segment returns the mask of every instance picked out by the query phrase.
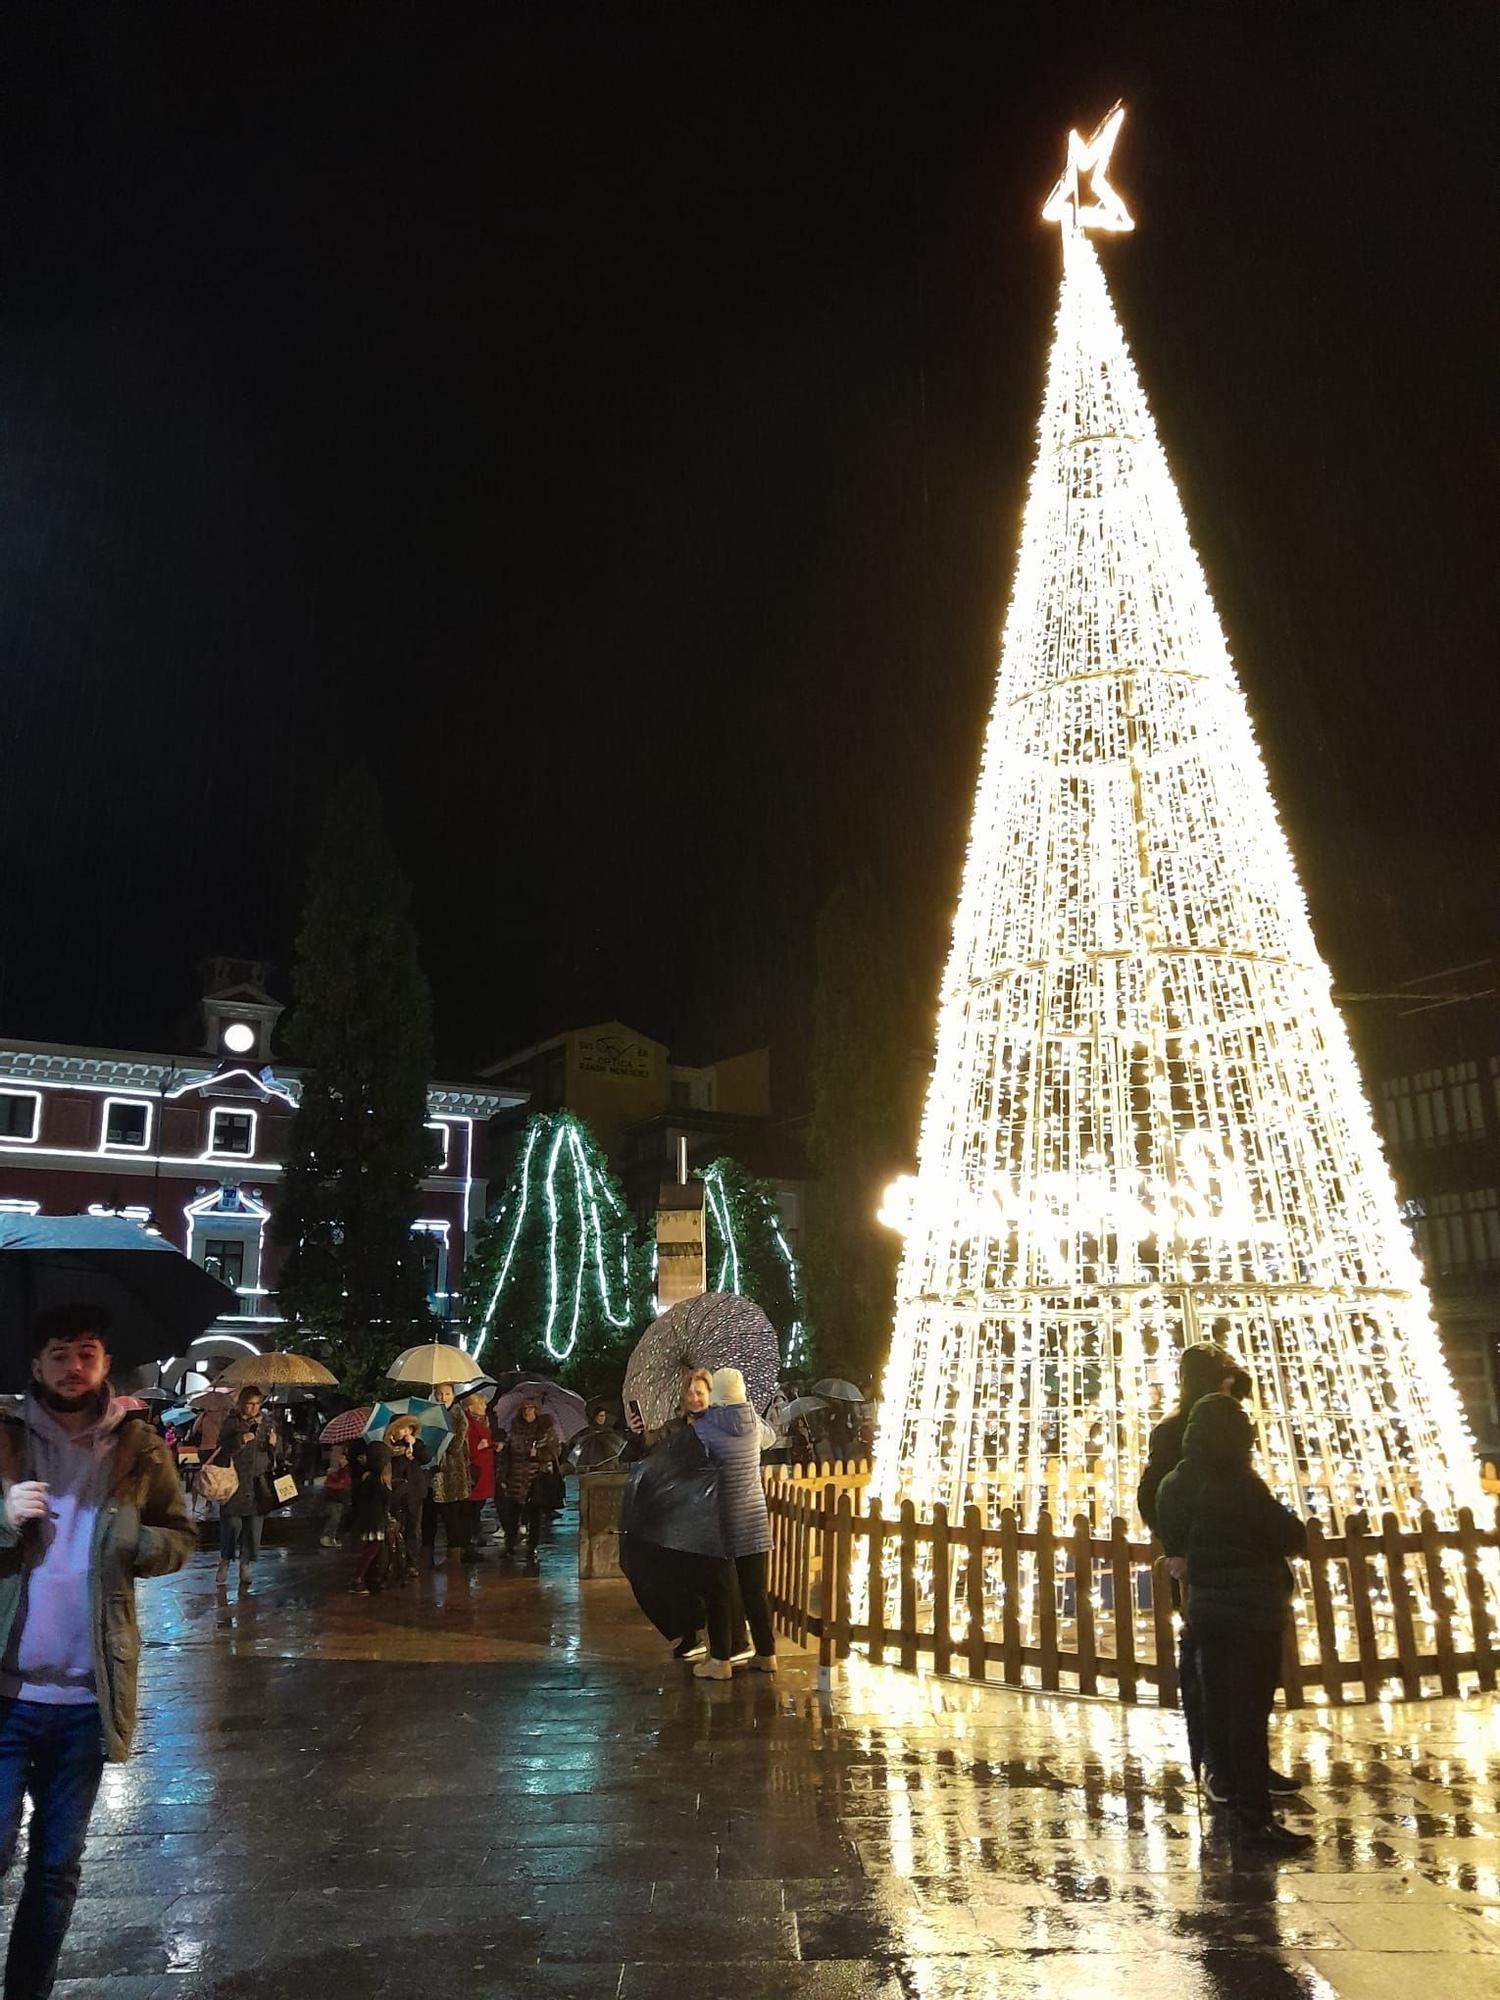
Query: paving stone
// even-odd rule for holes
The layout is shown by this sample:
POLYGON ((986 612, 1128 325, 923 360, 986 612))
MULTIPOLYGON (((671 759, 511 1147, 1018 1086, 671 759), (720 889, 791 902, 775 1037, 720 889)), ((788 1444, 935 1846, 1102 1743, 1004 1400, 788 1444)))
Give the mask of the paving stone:
POLYGON ((1187 1784, 1179 1717, 903 1677, 853 1661, 821 1687, 811 1658, 789 1652, 775 1684, 745 1676, 709 1689, 672 1665, 618 1583, 576 1584, 565 1535, 546 1550, 539 1582, 487 1564, 475 1575, 431 1573, 398 1598, 350 1599, 344 1561, 281 1549, 253 1603, 215 1607, 211 1555, 176 1579, 142 1588, 144 1725, 136 1758, 107 1774, 58 1993, 67 2000, 372 2000, 440 1990, 446 2000, 715 2000, 1338 2000, 1466 2000, 1500 1990, 1500 1739, 1492 1700, 1302 1713, 1277 1721, 1277 1755, 1306 1785, 1291 1816, 1315 1835, 1312 1853, 1286 1865, 1237 1856, 1187 1784))

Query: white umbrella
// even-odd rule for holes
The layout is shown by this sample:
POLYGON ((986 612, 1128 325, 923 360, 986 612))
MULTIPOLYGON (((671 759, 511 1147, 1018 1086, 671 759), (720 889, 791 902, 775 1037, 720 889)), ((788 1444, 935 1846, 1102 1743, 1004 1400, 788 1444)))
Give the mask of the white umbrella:
POLYGON ((386 1371, 388 1379, 399 1382, 415 1383, 431 1388, 443 1383, 454 1385, 471 1382, 481 1373, 474 1358, 459 1348, 434 1341, 409 1348, 401 1353, 386 1371))

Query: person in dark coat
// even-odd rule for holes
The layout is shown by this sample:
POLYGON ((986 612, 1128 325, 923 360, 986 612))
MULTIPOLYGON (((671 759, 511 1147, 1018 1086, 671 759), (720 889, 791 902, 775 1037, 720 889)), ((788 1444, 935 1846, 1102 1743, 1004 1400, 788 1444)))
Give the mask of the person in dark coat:
POLYGON ((351 1591, 356 1594, 368 1594, 373 1567, 384 1549, 392 1488, 391 1451, 382 1441, 361 1439, 350 1445, 349 1460, 352 1478, 350 1530, 358 1549, 351 1591))
POLYGON ((552 1418, 542 1413, 535 1402, 524 1403, 505 1437, 500 1476, 505 1510, 502 1517, 505 1531, 504 1553, 514 1553, 518 1530, 523 1533, 527 1567, 538 1568, 537 1545, 541 1510, 538 1482, 544 1472, 557 1470, 561 1453, 561 1436, 552 1418))
POLYGON ((743 1376, 737 1368, 721 1368, 713 1374, 711 1407, 692 1419, 693 1429, 718 1469, 718 1504, 725 1556, 707 1567, 709 1655, 693 1668, 696 1678, 731 1679, 736 1586, 756 1650, 750 1665, 764 1673, 776 1672, 775 1644, 767 1593, 768 1557, 772 1540, 760 1469, 761 1424, 747 1401, 743 1376))
POLYGON ((1268 1739, 1292 1587, 1287 1558, 1306 1551, 1306 1528, 1300 1519, 1276 1499, 1251 1466, 1253 1431, 1249 1418, 1233 1394, 1213 1393, 1194 1404, 1184 1435, 1182 1461, 1161 1483, 1154 1496, 1158 1532, 1169 1557, 1187 1558, 1187 1619, 1194 1633, 1202 1695, 1209 1798, 1232 1809, 1235 1838, 1248 1847, 1279 1853, 1301 1852, 1313 1843, 1272 1817, 1268 1739))
POLYGON ((391 1425, 387 1438, 391 1453, 390 1517, 399 1532, 403 1580, 415 1574, 423 1509, 429 1486, 428 1465, 431 1453, 417 1435, 414 1424, 391 1425))
MULTIPOLYGON (((1157 1532, 1156 1496, 1160 1483, 1181 1461, 1184 1434, 1192 1408, 1201 1397, 1224 1390, 1239 1378, 1249 1387, 1249 1379, 1225 1351, 1211 1342, 1186 1347, 1179 1361, 1179 1397, 1175 1409, 1150 1433, 1147 1463, 1137 1487, 1138 1510, 1153 1533, 1157 1532)), ((1195 1779, 1202 1768, 1204 1738, 1196 1645, 1191 1626, 1184 1620, 1179 1631, 1178 1677, 1195 1779)), ((1173 1574, 1172 1602, 1180 1607, 1179 1577, 1173 1574)), ((1183 1566, 1173 1562, 1173 1571, 1183 1566)))
POLYGON ((234 1409, 221 1422, 214 1462, 234 1465, 238 1482, 234 1494, 219 1504, 220 1558, 215 1581, 219 1589, 226 1587, 231 1563, 238 1551, 239 1563, 239 1586, 242 1593, 251 1589, 251 1567, 259 1554, 266 1511, 265 1489, 256 1482, 267 1478, 280 1447, 280 1436, 270 1412, 263 1412, 263 1390, 248 1384, 239 1393, 234 1409))

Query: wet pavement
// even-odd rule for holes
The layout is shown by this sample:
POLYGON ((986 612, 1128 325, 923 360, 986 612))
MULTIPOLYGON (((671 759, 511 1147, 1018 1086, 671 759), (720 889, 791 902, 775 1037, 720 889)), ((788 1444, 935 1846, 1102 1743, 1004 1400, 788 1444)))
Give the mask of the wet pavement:
POLYGON ((170 1582, 142 1586, 144 1720, 135 1758, 105 1776, 59 1996, 337 2000, 347 1995, 539 1996, 541 2000, 1038 2000, 1114 1994, 1146 2000, 1444 2000, 1500 1994, 1500 1710, 1490 1699, 1299 1715, 1276 1723, 1276 1756, 1307 1783, 1307 1805, 1286 1815, 1318 1837, 1313 1853, 1292 1863, 1237 1865, 1185 1785, 1178 1719, 1073 1700, 988 1693, 853 1664, 821 1695, 814 1661, 792 1653, 775 1680, 741 1672, 729 1686, 695 1681, 640 1620, 620 1583, 577 1584, 567 1517, 534 1579, 493 1557, 369 1599, 347 1594, 351 1557, 319 1553, 308 1529, 264 1554, 250 1599, 216 1599, 210 1553, 170 1582))

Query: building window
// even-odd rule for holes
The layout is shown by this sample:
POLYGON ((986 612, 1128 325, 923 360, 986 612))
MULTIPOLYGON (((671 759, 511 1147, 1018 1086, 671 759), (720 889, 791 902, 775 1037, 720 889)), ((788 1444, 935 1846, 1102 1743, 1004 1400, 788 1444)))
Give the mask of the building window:
POLYGON ((449 1157, 451 1129, 447 1123, 438 1121, 429 1121, 425 1128, 430 1137, 430 1157, 429 1172, 440 1173, 447 1169, 449 1157))
POLYGON ((430 1299, 436 1297, 442 1288, 443 1243, 441 1238, 429 1235, 423 1239, 422 1250, 426 1291, 430 1299))
POLYGON ((203 1248, 203 1269, 232 1289, 238 1290, 244 1281, 245 1244, 242 1238, 226 1239, 206 1239, 203 1248))
POLYGON ((144 1150, 149 1144, 151 1107, 149 1103, 130 1099, 106 1098, 104 1110, 104 1143, 106 1147, 139 1150, 144 1150))
MULTIPOLYGON (((1433 1148, 1484 1136, 1486 1122, 1477 1062, 1470 1061, 1388 1080, 1380 1087, 1385 1107, 1385 1128, 1389 1143, 1398 1146, 1433 1148)), ((1500 1099, 1500 1078, 1496 1096, 1500 1099)))
POLYGON ((218 1155, 248 1156, 253 1152, 255 1121, 254 1113, 215 1109, 212 1114, 209 1152, 218 1155))
POLYGON ((440 1220, 419 1219, 413 1226, 413 1234, 420 1238, 426 1288, 431 1303, 440 1308, 446 1305, 448 1276, 448 1226, 440 1220))
POLYGON ((40 1097, 39 1093, 6 1091, 0 1094, 0 1139, 24 1142, 34 1142, 38 1133, 40 1097))
POLYGON ((1471 1272, 1491 1272, 1500 1266, 1500 1192, 1492 1188, 1430 1197, 1425 1203, 1426 1217, 1417 1223, 1417 1237, 1429 1269, 1442 1276, 1471 1272))

